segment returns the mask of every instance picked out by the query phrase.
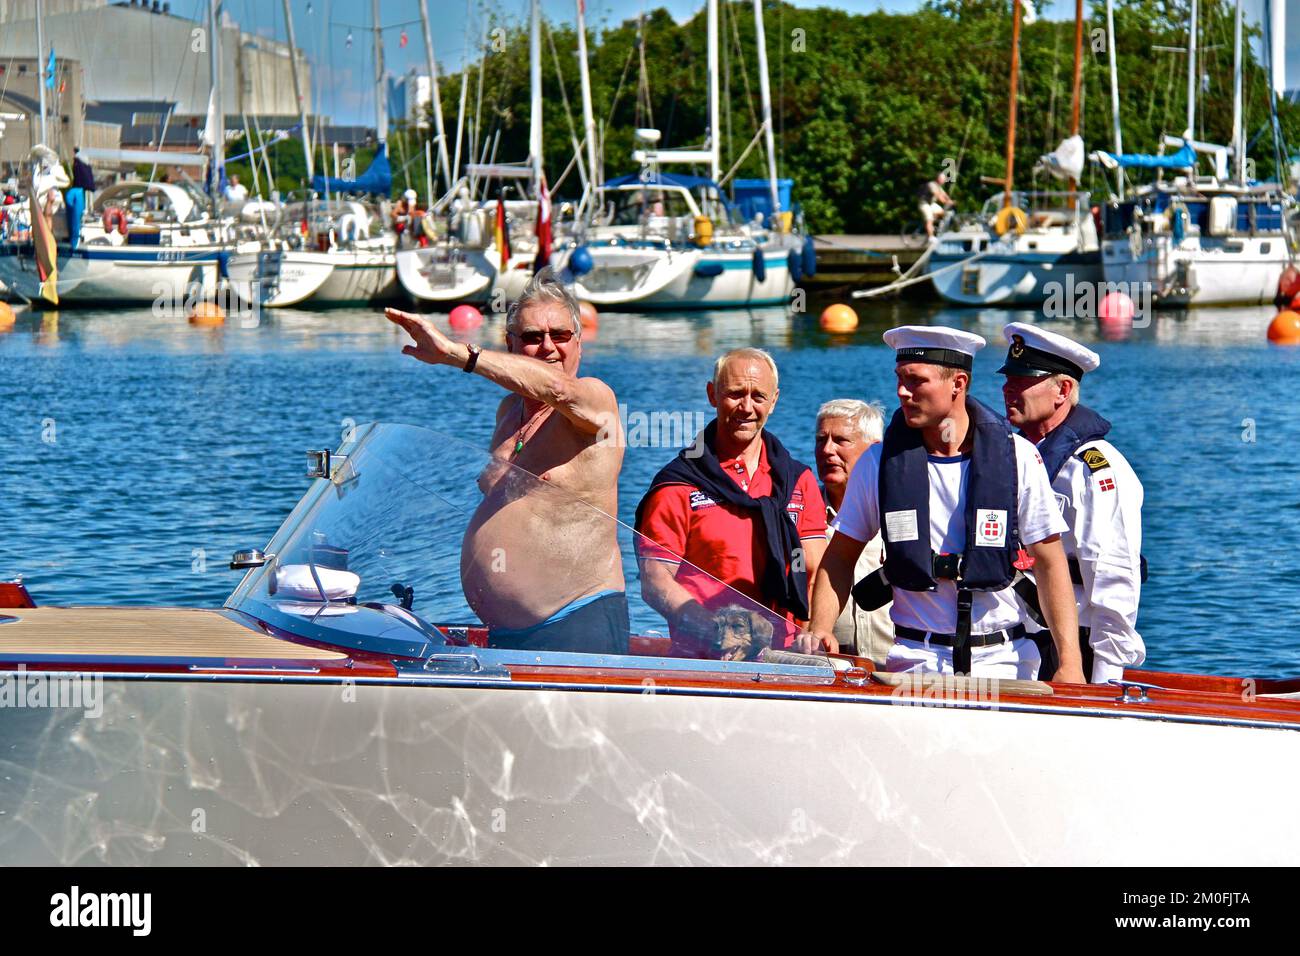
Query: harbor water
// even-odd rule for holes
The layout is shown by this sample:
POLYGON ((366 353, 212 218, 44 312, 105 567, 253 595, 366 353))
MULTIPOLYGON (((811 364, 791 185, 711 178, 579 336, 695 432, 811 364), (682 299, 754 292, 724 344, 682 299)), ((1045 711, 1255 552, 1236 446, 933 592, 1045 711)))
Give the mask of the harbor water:
MULTIPOLYGON (((420 423, 486 446, 501 391, 480 377, 423 365, 399 353, 406 337, 377 311, 275 312, 209 329, 147 310, 24 313, 0 339, 0 401, 6 438, 0 464, 0 580, 21 575, 39 604, 220 605, 239 578, 225 566, 235 548, 264 545, 308 485, 306 450, 336 446, 350 426, 372 420, 420 423)), ((1300 444, 1300 424, 1288 386, 1300 372, 1300 351, 1270 347, 1263 333, 1274 310, 1254 307, 1155 316, 1147 326, 1107 340, 1092 323, 1050 323, 1101 354, 1102 368, 1083 382, 1083 400, 1114 422, 1111 437, 1145 484, 1143 549, 1151 567, 1138 622, 1154 668, 1248 676, 1300 676, 1300 652, 1290 638, 1300 612, 1300 564, 1288 546, 1300 538, 1300 491, 1291 450, 1300 444)), ((596 338, 583 341, 583 372, 607 380, 625 407, 632 438, 620 483, 620 519, 629 521, 650 477, 671 456, 682 429, 712 417, 704 389, 716 355, 728 348, 754 344, 771 350, 780 368, 780 400, 768 426, 801 459, 811 464, 815 411, 827 399, 856 396, 895 407, 892 355, 879 338, 884 328, 907 323, 949 324, 980 333, 991 343, 976 359, 973 394, 1000 409, 1001 327, 1010 320, 1035 321, 1033 312, 952 310, 922 303, 876 302, 859 306, 862 323, 853 335, 828 335, 817 326, 817 306, 802 314, 775 309, 671 315, 602 314, 596 338)), ((503 321, 491 316, 467 339, 500 348, 503 321)))

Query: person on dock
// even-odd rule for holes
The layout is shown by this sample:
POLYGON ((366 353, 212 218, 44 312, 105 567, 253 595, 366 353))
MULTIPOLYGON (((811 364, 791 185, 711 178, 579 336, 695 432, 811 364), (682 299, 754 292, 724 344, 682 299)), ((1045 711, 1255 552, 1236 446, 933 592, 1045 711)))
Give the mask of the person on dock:
POLYGON ((891 587, 895 640, 885 664, 890 672, 937 672, 981 677, 1034 679, 1041 656, 1020 620, 1021 612, 1012 584, 1019 568, 1034 558, 1044 613, 1057 646, 1060 663, 1055 679, 1083 684, 1078 645, 1077 616, 1061 535, 1067 530, 1037 451, 997 413, 968 396, 974 353, 986 343, 980 336, 951 328, 908 326, 888 330, 883 340, 895 349, 898 407, 881 443, 867 450, 851 474, 829 547, 814 582, 812 620, 797 649, 838 651, 833 627, 849 597, 856 564, 866 543, 882 532, 887 555, 881 573, 870 576, 878 591, 891 587))
MULTIPOLYGON (((1063 538, 1078 610, 1080 646, 1084 673, 1096 684, 1123 677, 1124 668, 1139 666, 1145 659, 1145 646, 1136 628, 1142 578, 1141 535, 1142 485, 1127 461, 1105 437, 1112 425, 1079 401, 1082 375, 1099 368, 1100 356, 1067 337, 1023 323, 1010 323, 1002 330, 1009 347, 1006 360, 998 372, 1006 376, 1003 395, 1009 422, 1038 448, 1068 529, 1063 538)), ((1043 627, 1033 584, 1027 579, 1016 588, 1025 600, 1025 622, 1043 650, 1043 672, 1049 680, 1055 668, 1054 644, 1043 627)))
POLYGON ((618 481, 624 450, 616 396, 603 380, 579 376, 582 331, 578 303, 549 267, 536 272, 507 314, 505 353, 451 340, 430 319, 389 308, 385 316, 412 336, 402 353, 422 361, 480 375, 509 391, 497 408, 491 445, 492 459, 478 479, 484 498, 473 515, 462 542, 461 579, 467 601, 489 629, 489 646, 520 649, 625 654, 628 648, 629 614, 617 534, 618 481))
POLYGON ((955 204, 944 188, 948 180, 947 175, 941 171, 932 179, 923 184, 918 193, 919 207, 928 238, 932 240, 935 236, 934 227, 943 217, 946 210, 955 204))
MULTIPOLYGON (((815 437, 815 462, 825 498, 829 541, 835 532, 834 519, 842 506, 845 492, 852 470, 865 451, 882 440, 884 423, 882 407, 855 399, 835 399, 822 405, 817 414, 815 437)), ((842 652, 869 658, 882 669, 893 642, 893 627, 888 603, 874 609, 862 608, 851 595, 832 630, 842 652)), ((863 579, 883 565, 884 555, 883 543, 878 533, 865 546, 855 568, 855 580, 863 579)))
POLYGON ((717 615, 736 603, 736 591, 754 603, 746 608, 764 632, 772 626, 772 647, 787 648, 808 616, 808 586, 826 547, 825 505, 811 469, 795 459, 765 427, 779 396, 777 365, 767 351, 743 347, 720 356, 705 391, 717 415, 696 440, 656 475, 635 513, 643 598, 669 622, 674 655, 719 658, 717 615))
POLYGON ((248 192, 246 187, 241 183, 238 175, 232 174, 229 179, 224 191, 224 197, 225 201, 233 203, 238 203, 246 201, 248 197, 248 192))

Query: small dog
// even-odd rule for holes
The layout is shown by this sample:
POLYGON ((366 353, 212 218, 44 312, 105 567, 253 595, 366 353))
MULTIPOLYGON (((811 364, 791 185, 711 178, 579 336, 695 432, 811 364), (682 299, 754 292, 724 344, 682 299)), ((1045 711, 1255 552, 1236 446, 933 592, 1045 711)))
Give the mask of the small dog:
POLYGON ((756 660, 762 650, 770 647, 773 635, 773 625, 760 612, 732 604, 715 611, 714 620, 716 631, 715 646, 720 652, 720 659, 726 661, 756 660))

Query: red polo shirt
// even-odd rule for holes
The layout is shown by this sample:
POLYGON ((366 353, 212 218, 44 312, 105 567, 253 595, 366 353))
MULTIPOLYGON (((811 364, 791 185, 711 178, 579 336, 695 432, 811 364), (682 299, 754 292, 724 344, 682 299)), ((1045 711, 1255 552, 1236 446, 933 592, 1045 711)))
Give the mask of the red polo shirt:
MULTIPOLYGON (((637 541, 639 557, 678 564, 676 579, 699 603, 712 608, 726 603, 725 591, 720 582, 753 599, 760 606, 776 609, 762 594, 761 585, 767 558, 765 540, 759 512, 711 499, 695 486, 666 484, 653 491, 644 508, 637 541)), ((800 539, 826 539, 825 502, 811 470, 805 467, 796 484, 786 511, 797 526, 800 539)), ((741 458, 720 461, 721 468, 754 499, 772 494, 772 478, 764 444, 756 472, 751 479, 741 458)), ((792 626, 785 635, 774 635, 773 647, 789 647, 796 632, 792 626)), ((793 615, 778 610, 780 615, 793 622, 793 615)))

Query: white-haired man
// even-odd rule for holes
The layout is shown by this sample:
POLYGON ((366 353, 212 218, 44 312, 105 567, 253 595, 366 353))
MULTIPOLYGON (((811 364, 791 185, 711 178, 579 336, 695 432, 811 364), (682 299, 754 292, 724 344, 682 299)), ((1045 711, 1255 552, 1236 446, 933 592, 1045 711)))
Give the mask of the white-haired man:
MULTIPOLYGON (((1145 647, 1136 625, 1142 578, 1141 535, 1142 485, 1126 459, 1105 439, 1111 423, 1080 402, 1080 379, 1100 366, 1099 355, 1062 335, 1022 323, 1010 323, 1002 330, 1009 346, 1005 363, 998 371, 1007 377, 1002 390, 1008 419, 1039 450, 1068 529, 1063 539, 1076 596, 1083 668, 1093 684, 1122 677, 1125 668, 1138 666, 1145 660, 1145 647)), ((1025 599, 1029 630, 1039 631, 1035 593, 1018 587, 1025 599)), ((1039 638, 1047 677, 1055 664, 1045 635, 1039 638)))
MULTIPOLYGON (((846 488, 854 466, 865 451, 882 440, 884 423, 882 406, 855 399, 835 399, 822 405, 817 414, 815 440, 815 459, 827 506, 828 540, 834 536, 834 519, 842 505, 846 488)), ((854 596, 850 596, 833 629, 840 651, 868 658, 882 668, 894 641, 889 601, 876 608, 862 607, 854 596)), ((883 543, 878 533, 863 549, 855 570, 855 580, 861 580, 882 566, 884 558, 883 543)))
POLYGON ((826 545, 825 505, 811 469, 794 459, 765 427, 779 396, 777 367, 768 352, 744 347, 720 356, 705 390, 718 415, 692 447, 686 449, 656 475, 638 507, 636 519, 643 597, 668 620, 675 655, 720 657, 714 625, 717 611, 738 601, 775 612, 775 619, 759 614, 777 627, 771 639, 777 649, 790 646, 808 615, 808 587, 826 545))
POLYGON ((1083 684, 1077 636, 1077 613, 1060 535, 1067 529, 1054 500, 1040 457, 1031 444, 1013 433, 1005 419, 968 395, 974 354, 986 343, 980 336, 951 328, 909 326, 888 330, 883 338, 895 351, 898 407, 881 444, 869 449, 851 475, 834 536, 815 579, 809 637, 798 645, 838 650, 832 629, 853 587, 853 570, 866 542, 882 532, 886 546, 884 580, 892 589, 895 642, 885 665, 890 672, 930 671, 996 678, 1035 678, 1041 658, 1021 621, 1021 610, 1012 586, 1018 567, 1034 557, 1042 606, 1060 658, 1056 680, 1083 684))
POLYGON ((629 633, 628 610, 615 522, 599 516, 617 514, 617 485, 624 449, 621 430, 613 441, 608 429, 619 427, 616 396, 608 385, 595 377, 579 377, 581 328, 578 304, 549 267, 537 273, 508 312, 506 353, 452 341, 428 319, 390 308, 385 315, 408 332, 415 343, 402 352, 433 365, 446 365, 483 376, 509 391, 498 406, 492 441, 493 462, 478 481, 485 496, 471 520, 462 544, 461 575, 467 602, 489 627, 489 644, 498 647, 626 654, 629 633))

